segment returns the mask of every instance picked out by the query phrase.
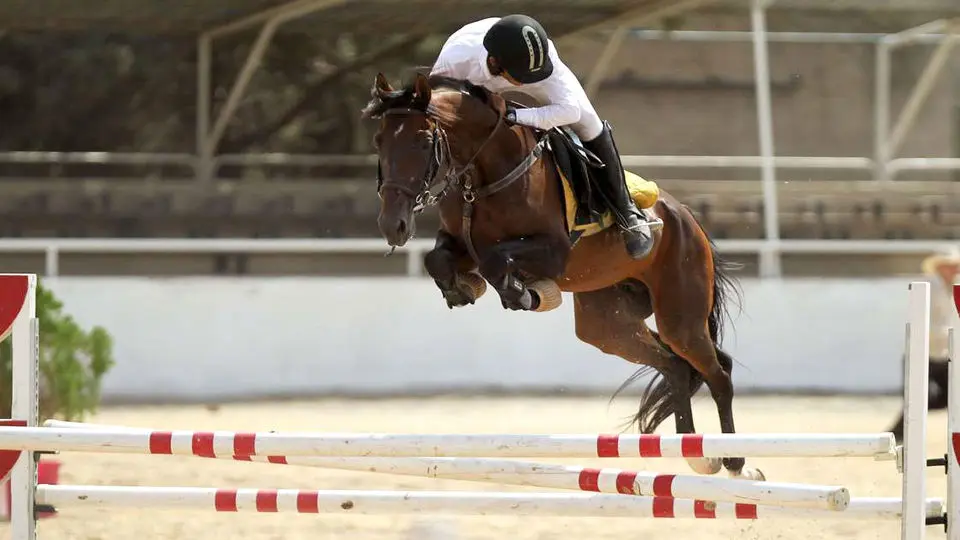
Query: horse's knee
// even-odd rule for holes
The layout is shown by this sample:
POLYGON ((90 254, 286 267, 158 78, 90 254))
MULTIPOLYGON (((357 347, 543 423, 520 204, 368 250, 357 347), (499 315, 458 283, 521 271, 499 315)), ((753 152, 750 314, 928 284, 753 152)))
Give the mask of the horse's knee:
POLYGON ((454 254, 448 250, 442 249, 434 249, 427 252, 424 257, 424 267, 428 274, 436 279, 440 279, 452 274, 454 270, 454 254))
POLYGON ((498 282, 509 273, 509 266, 510 262, 507 256, 501 250, 495 249, 491 249, 480 261, 478 265, 479 272, 490 281, 494 282, 498 282))

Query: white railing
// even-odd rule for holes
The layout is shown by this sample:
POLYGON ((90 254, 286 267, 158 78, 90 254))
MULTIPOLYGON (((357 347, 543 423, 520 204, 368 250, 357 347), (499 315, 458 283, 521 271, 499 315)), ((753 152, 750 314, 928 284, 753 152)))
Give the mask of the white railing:
MULTIPOLYGON (((98 238, 94 239, 55 238, 51 239, 0 239, 0 253, 43 253, 45 258, 45 276, 59 276, 59 261, 61 254, 70 253, 98 254, 115 253, 135 254, 140 253, 192 253, 319 254, 341 254, 352 253, 385 254, 389 251, 384 241, 375 238, 363 239, 118 239, 98 238)), ((957 243, 944 241, 870 240, 782 240, 778 241, 754 240, 719 240, 716 245, 722 254, 756 254, 762 259, 788 254, 922 255, 946 249, 957 243)), ((406 276, 419 277, 423 275, 422 260, 425 253, 434 247, 434 241, 430 239, 414 239, 393 255, 406 257, 406 276)))
MULTIPOLYGON (((266 153, 262 154, 225 154, 213 158, 213 166, 208 169, 203 168, 199 157, 189 154, 166 153, 162 154, 95 152, 43 152, 17 151, 13 152, 0 152, 0 163, 48 165, 91 164, 108 165, 139 165, 152 166, 173 165, 187 167, 199 178, 199 171, 212 170, 214 179, 220 167, 227 165, 253 167, 299 166, 304 167, 374 167, 378 161, 375 154, 357 154, 347 155, 266 153)), ((625 167, 698 168, 740 168, 757 169, 763 166, 763 156, 655 155, 626 155, 621 158, 625 167)), ((864 157, 804 156, 777 156, 773 159, 776 169, 811 169, 876 171, 876 160, 864 157)), ((892 179, 900 172, 914 170, 960 170, 960 158, 933 158, 909 157, 889 160, 886 168, 888 177, 892 179)))

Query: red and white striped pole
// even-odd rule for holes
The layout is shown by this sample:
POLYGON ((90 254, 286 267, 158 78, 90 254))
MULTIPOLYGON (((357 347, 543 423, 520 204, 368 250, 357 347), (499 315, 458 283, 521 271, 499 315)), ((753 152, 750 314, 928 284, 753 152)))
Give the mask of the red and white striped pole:
POLYGON ((0 426, 0 449, 16 450, 73 451, 104 453, 134 453, 231 457, 263 455, 363 457, 498 457, 601 458, 625 457, 642 458, 669 457, 862 457, 885 458, 894 453, 893 435, 888 433, 844 434, 720 434, 686 435, 502 434, 415 434, 183 431, 152 431, 134 432, 118 429, 78 429, 0 426))
MULTIPOLYGON (((755 519, 778 518, 811 519, 900 519, 900 498, 874 498, 854 499, 848 509, 840 512, 803 508, 793 508, 644 496, 628 497, 612 494, 570 493, 521 493, 430 491, 405 491, 228 489, 183 487, 97 486, 40 485, 37 489, 38 502, 62 507, 87 506, 138 507, 192 509, 222 512, 268 512, 358 515, 427 513, 434 514, 589 517, 721 519, 755 519)), ((927 515, 938 515, 942 510, 942 500, 931 499, 924 502, 927 515)))
MULTIPOLYGON (((842 486, 828 486, 773 482, 623 470, 616 468, 596 468, 488 458, 456 458, 434 457, 407 458, 365 457, 231 456, 233 460, 316 467, 453 480, 486 482, 568 490, 706 500, 738 503, 761 504, 841 510, 849 506, 850 492, 842 486)), ((48 420, 44 426, 79 429, 110 428, 136 432, 144 429, 48 420)))

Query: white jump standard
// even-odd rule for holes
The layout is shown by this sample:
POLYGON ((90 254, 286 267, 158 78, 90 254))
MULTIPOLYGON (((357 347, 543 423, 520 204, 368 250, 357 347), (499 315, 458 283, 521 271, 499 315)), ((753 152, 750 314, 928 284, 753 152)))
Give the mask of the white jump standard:
MULTIPOLYGON (((432 434, 302 433, 160 430, 52 421, 38 427, 38 325, 35 310, 36 275, 0 274, 0 336, 13 329, 13 419, 0 423, 0 474, 11 473, 11 540, 36 539, 34 505, 178 508, 224 512, 284 512, 326 514, 405 514, 502 515, 751 520, 758 519, 899 520, 902 540, 921 540, 928 525, 957 523, 960 467, 955 450, 960 443, 960 376, 951 360, 949 422, 952 441, 946 459, 929 462, 946 465, 949 480, 946 500, 926 497, 926 430, 930 289, 927 283, 910 284, 905 371, 905 444, 898 448, 891 433, 839 434, 715 434, 678 435, 514 434, 432 434), (518 493, 455 491, 406 491, 233 489, 197 487, 37 485, 35 457, 38 450, 173 455, 258 462, 530 486, 562 490, 558 492, 518 493), (853 497, 845 486, 827 486, 630 471, 611 467, 595 468, 498 459, 522 457, 572 458, 671 457, 714 459, 739 456, 775 458, 779 457, 868 458, 895 461, 904 476, 901 497, 853 497)), ((949 540, 960 540, 960 527, 948 528, 949 540)))

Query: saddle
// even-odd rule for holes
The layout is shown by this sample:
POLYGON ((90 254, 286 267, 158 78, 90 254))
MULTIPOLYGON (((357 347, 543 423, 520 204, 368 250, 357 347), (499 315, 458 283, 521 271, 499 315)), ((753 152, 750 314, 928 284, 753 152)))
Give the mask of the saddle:
MULTIPOLYGON (((599 158, 583 146, 576 134, 568 127, 550 129, 547 133, 548 150, 554 158, 555 166, 559 175, 564 198, 565 216, 571 241, 574 244, 580 239, 603 231, 615 224, 615 217, 597 184, 606 180, 597 177, 603 173, 604 164, 599 158)), ((648 221, 653 222, 658 218, 652 213, 652 207, 658 199, 659 189, 656 183, 645 179, 629 171, 623 170, 628 189, 636 205, 646 216, 648 221)))
MULTIPOLYGON (((603 174, 604 163, 583 145, 578 136, 567 126, 545 130, 532 128, 538 141, 546 138, 545 152, 551 154, 559 176, 564 200, 565 217, 571 241, 574 245, 579 239, 604 231, 616 222, 612 211, 598 186, 604 180, 596 175, 603 174)), ((624 170, 628 190, 637 206, 646 216, 649 222, 658 220, 652 209, 659 196, 659 189, 656 183, 645 179, 629 171, 624 170)), ((493 94, 485 88, 468 84, 468 91, 490 105, 493 94)), ((505 99, 507 104, 517 109, 527 108, 522 104, 505 99)))

